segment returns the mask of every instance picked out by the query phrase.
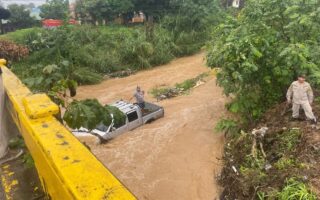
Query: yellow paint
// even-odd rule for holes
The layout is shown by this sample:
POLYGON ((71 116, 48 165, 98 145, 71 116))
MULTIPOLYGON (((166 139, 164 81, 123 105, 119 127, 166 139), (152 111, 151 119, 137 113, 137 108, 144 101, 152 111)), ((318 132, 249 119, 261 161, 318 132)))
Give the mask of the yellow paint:
POLYGON ((9 70, 3 66, 3 75, 5 89, 10 101, 6 103, 10 110, 10 113, 18 127, 35 162, 43 187, 50 197, 54 200, 128 200, 136 199, 106 167, 83 145, 61 124, 51 115, 57 112, 53 103, 48 103, 46 97, 42 95, 33 95, 28 88, 24 86, 18 78, 9 70), (37 100, 42 106, 37 106, 37 100))
POLYGON ((56 104, 52 102, 48 96, 44 94, 33 94, 35 95, 28 96, 22 99, 26 114, 31 118, 34 119, 42 118, 47 116, 54 115, 59 113, 59 108, 56 104))
POLYGON ((5 194, 6 200, 13 200, 13 196, 15 189, 18 187, 19 181, 11 178, 10 177, 15 173, 11 171, 10 166, 11 165, 4 165, 6 166, 2 167, 1 177, 1 181, 5 194))
POLYGON ((5 59, 0 59, 0 67, 4 67, 6 64, 7 63, 5 59))

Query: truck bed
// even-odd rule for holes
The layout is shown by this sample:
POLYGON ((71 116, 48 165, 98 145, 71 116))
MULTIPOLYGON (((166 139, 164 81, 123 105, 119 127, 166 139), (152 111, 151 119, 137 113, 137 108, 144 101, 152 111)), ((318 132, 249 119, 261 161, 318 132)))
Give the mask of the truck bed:
POLYGON ((142 115, 143 117, 150 114, 158 111, 162 109, 162 107, 156 105, 148 102, 145 102, 145 107, 146 108, 142 109, 142 115))

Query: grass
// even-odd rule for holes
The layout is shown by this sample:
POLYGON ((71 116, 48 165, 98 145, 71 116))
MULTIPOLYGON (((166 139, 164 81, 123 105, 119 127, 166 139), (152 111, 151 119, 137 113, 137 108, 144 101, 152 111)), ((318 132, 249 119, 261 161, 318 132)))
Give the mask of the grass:
POLYGON ((291 178, 286 181, 286 184, 282 191, 277 194, 278 199, 281 200, 316 200, 317 198, 309 189, 307 186, 307 185, 295 178, 291 178))
POLYGON ((296 159, 283 157, 281 158, 274 164, 277 169, 281 170, 285 170, 289 168, 294 167, 297 165, 297 161, 295 160, 296 159))
POLYGON ((279 153, 282 152, 284 152, 283 153, 292 151, 295 149, 299 142, 301 137, 301 133, 300 129, 290 129, 290 130, 278 135, 280 149, 279 153))
POLYGON ((6 33, 8 34, 0 35, 0 40, 8 40, 13 41, 20 44, 24 44, 25 42, 25 36, 34 33, 39 32, 43 29, 39 28, 26 28, 28 29, 23 29, 12 32, 6 33))

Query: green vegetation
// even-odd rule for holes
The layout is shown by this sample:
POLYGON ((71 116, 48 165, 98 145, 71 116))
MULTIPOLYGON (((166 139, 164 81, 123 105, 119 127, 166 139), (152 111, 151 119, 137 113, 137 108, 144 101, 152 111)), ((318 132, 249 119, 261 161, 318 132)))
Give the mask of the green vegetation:
POLYGON ((24 154, 22 158, 22 160, 24 164, 26 167, 27 168, 34 168, 35 166, 34 160, 33 159, 30 153, 28 152, 24 154))
POLYGON ((315 194, 314 194, 309 190, 307 185, 303 182, 296 178, 291 178, 287 180, 285 185, 283 189, 279 192, 280 191, 272 191, 268 193, 262 192, 258 192, 256 197, 260 200, 267 200, 271 199, 284 200, 316 200, 317 198, 315 194))
POLYGON ((280 112, 276 109, 272 109, 262 120, 271 116, 274 121, 268 125, 271 129, 264 137, 256 138, 256 144, 252 134, 239 130, 237 123, 232 120, 226 119, 221 120, 217 125, 217 129, 226 131, 236 129, 227 140, 225 147, 224 159, 225 165, 221 177, 220 182, 225 188, 223 195, 226 199, 259 199, 263 200, 272 199, 306 199, 311 200, 316 199, 315 194, 312 193, 308 186, 309 181, 314 177, 318 177, 317 161, 310 163, 311 160, 318 160, 318 154, 310 150, 307 138, 304 134, 315 134, 312 131, 305 128, 305 122, 300 122, 293 125, 296 128, 283 128, 289 125, 287 120, 288 116, 283 117, 276 114, 280 112), (252 156, 253 148, 256 148, 256 156, 252 156), (263 153, 261 148, 260 143, 262 143, 263 153))
MULTIPOLYGON (((80 102, 70 100, 76 93, 76 89, 78 85, 99 83, 104 75, 123 74, 118 72, 128 71, 132 72, 150 68, 154 66, 166 63, 177 57, 193 54, 203 47, 210 36, 211 27, 217 24, 224 18, 219 6, 219 2, 215 0, 203 0, 199 1, 191 0, 184 2, 168 0, 158 2, 133 0, 120 1, 106 0, 91 0, 89 1, 77 1, 76 15, 85 25, 66 25, 53 29, 41 29, 37 28, 18 31, 0 37, 0 40, 14 42, 28 49, 29 56, 25 58, 13 59, 6 57, 12 64, 12 69, 26 85, 36 92, 45 92, 58 104, 68 109, 64 118, 70 127, 86 127, 92 130, 98 123, 110 124, 109 117, 94 116, 102 110, 108 115, 114 111, 116 123, 122 120, 114 109, 108 108, 103 109, 97 104, 90 101, 80 102), (133 9, 141 10, 147 15, 147 21, 144 26, 127 26, 113 25, 112 21, 119 16, 129 19, 133 17, 133 9), (107 26, 96 26, 96 24, 103 24, 107 21, 107 26)), ((61 19, 67 22, 67 1, 61 0, 50 0, 41 7, 41 16, 45 18, 61 19)), ((190 90, 201 77, 196 80, 188 80, 176 85, 176 89, 184 93, 190 90)), ((19 17, 16 13, 14 17, 19 17)))
POLYGON ((77 129, 82 127, 91 130, 97 127, 97 125, 103 124, 106 126, 110 126, 113 121, 115 126, 120 124, 124 124, 126 117, 118 108, 109 105, 103 106, 95 99, 89 99, 81 101, 74 101, 68 106, 63 118, 70 128, 77 129))
POLYGON ((23 138, 21 136, 18 136, 11 138, 9 142, 9 148, 12 150, 23 149, 25 153, 23 154, 22 159, 21 159, 24 164, 26 168, 34 168, 34 162, 33 158, 32 158, 30 153, 27 149, 23 138))
POLYGON ((159 99, 157 100, 161 100, 178 96, 183 94, 187 94, 190 90, 196 86, 199 81, 205 81, 204 78, 210 75, 208 74, 210 73, 203 73, 192 79, 188 79, 180 83, 178 83, 173 87, 156 87, 151 90, 150 93, 153 97, 159 99))
POLYGON ((283 99, 285 89, 290 85, 291 81, 295 79, 298 73, 302 72, 307 74, 311 83, 314 84, 319 84, 320 68, 320 63, 318 57, 320 45, 318 37, 318 30, 320 23, 318 19, 320 14, 319 6, 320 2, 316 0, 305 1, 303 0, 248 0, 243 10, 235 17, 227 17, 224 22, 216 28, 213 34, 212 42, 208 44, 208 64, 212 67, 220 67, 221 69, 217 76, 219 85, 223 87, 226 95, 231 95, 235 97, 230 106, 231 111, 240 114, 246 122, 252 122, 258 119, 271 106, 283 99))
MULTIPOLYGON (((116 27, 71 26, 67 26, 52 30, 41 30, 37 28, 33 30, 31 29, 20 31, 3 36, 3 38, 13 40, 28 47, 30 51, 30 56, 20 62, 15 62, 12 69, 29 86, 33 89, 33 84, 29 84, 31 79, 38 78, 43 68, 49 65, 59 65, 63 60, 68 61, 75 71, 74 75, 76 81, 80 84, 92 84, 101 81, 101 75, 124 70, 130 70, 134 71, 149 68, 156 65, 167 63, 175 57, 191 53, 190 47, 184 52, 184 46, 179 46, 174 43, 171 33, 159 25, 155 28, 154 42, 148 42, 144 33, 144 29, 139 27, 134 28, 116 27)), ((200 45, 191 51, 194 52, 200 49, 200 45)))
POLYGON ((304 183, 294 178, 290 178, 290 179, 286 181, 286 185, 282 190, 282 191, 277 194, 277 198, 280 200, 316 200, 317 198, 308 188, 304 183))
POLYGON ((26 147, 24 141, 22 137, 15 137, 11 139, 10 138, 9 144, 9 148, 12 149, 24 148, 26 147))
POLYGON ((238 125, 236 121, 231 119, 221 119, 217 124, 215 128, 216 131, 219 132, 224 132, 226 136, 227 135, 231 135, 233 136, 239 133, 239 129, 240 130, 238 125))
POLYGON ((66 0, 49 0, 45 2, 47 3, 40 6, 40 8, 41 11, 40 16, 41 17, 45 19, 58 19, 63 20, 67 18, 68 16, 68 8, 69 2, 66 0))
POLYGON ((31 13, 29 9, 28 9, 26 5, 10 4, 8 7, 8 9, 11 14, 10 18, 8 20, 11 26, 16 27, 14 28, 18 29, 26 28, 38 25, 38 21, 34 18, 31 17, 30 14, 31 13))
POLYGON ((277 137, 279 140, 279 146, 281 151, 278 153, 284 153, 287 151, 293 151, 295 150, 297 145, 300 141, 301 135, 301 131, 298 129, 290 129, 290 130, 285 132, 282 134, 278 134, 277 137))
POLYGON ((43 28, 39 28, 35 27, 36 28, 27 28, 12 32, 7 33, 3 35, 0 35, 0 40, 8 40, 12 42, 14 42, 20 44, 25 44, 26 42, 26 37, 27 35, 36 34, 36 33, 41 31, 42 29, 43 28))
POLYGON ((282 157, 282 158, 278 160, 275 164, 275 167, 280 170, 284 170, 295 166, 297 161, 292 158, 288 158, 282 157))

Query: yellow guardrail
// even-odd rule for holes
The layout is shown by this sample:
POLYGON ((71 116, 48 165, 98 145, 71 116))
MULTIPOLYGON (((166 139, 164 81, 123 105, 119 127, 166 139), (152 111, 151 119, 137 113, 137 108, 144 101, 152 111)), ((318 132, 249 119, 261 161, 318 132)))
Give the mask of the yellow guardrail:
POLYGON ((60 123, 56 119, 53 115, 59 112, 58 106, 51 101, 46 94, 33 94, 10 70, 5 67, 5 61, 0 59, 0 66, 3 72, 3 78, 6 94, 6 105, 14 121, 23 137, 28 148, 34 160, 41 182, 46 193, 52 200, 131 200, 136 199, 112 174, 103 164, 99 162, 95 156, 80 142, 60 123))

